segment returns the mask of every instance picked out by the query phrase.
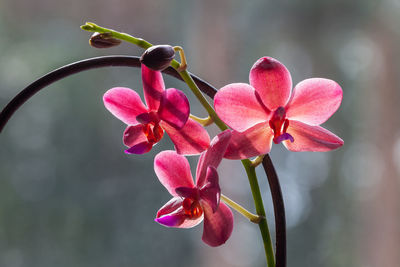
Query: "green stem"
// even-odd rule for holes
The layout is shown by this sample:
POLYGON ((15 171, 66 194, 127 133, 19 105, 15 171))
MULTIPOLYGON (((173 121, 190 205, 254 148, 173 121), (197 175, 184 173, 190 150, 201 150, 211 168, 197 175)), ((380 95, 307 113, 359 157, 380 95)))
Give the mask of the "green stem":
POLYGON ((221 200, 226 204, 247 218, 252 222, 258 224, 261 220, 263 218, 250 212, 243 207, 239 204, 222 194, 221 195, 221 200))
POLYGON ((213 121, 209 115, 207 118, 200 118, 194 115, 190 114, 189 117, 194 120, 201 124, 201 125, 206 127, 207 126, 211 125, 213 122, 213 121))
POLYGON ((275 267, 275 263, 273 247, 270 235, 266 217, 265 210, 263 204, 262 198, 256 174, 255 169, 250 160, 246 159, 241 161, 245 169, 247 174, 251 189, 254 201, 257 214, 261 217, 259 224, 259 226, 263 241, 268 267, 275 267))

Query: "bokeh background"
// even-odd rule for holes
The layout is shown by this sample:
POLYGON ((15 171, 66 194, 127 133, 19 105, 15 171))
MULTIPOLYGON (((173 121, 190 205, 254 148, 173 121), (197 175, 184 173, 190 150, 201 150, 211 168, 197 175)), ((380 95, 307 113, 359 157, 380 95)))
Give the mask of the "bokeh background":
MULTIPOLYGON (((344 139, 345 145, 337 151, 326 153, 293 153, 274 145, 271 155, 280 176, 287 211, 288 243, 288 266, 329 266, 391 267, 400 266, 400 108, 400 4, 400 0, 270 1, 207 0, 203 1, 187 0, 149 1, 127 0, 105 1, 0 0, 0 108, 29 83, 53 69, 80 59, 109 54, 141 55, 142 50, 129 44, 106 50, 98 50, 88 46, 89 33, 80 30, 78 26, 88 21, 129 33, 157 44, 181 45, 185 48, 190 70, 219 88, 231 82, 247 82, 250 67, 261 56, 271 56, 283 62, 291 72, 294 84, 311 77, 325 77, 336 81, 343 87, 344 99, 340 108, 324 126, 344 139)), ((107 112, 102 103, 102 94, 113 86, 128 86, 143 94, 139 70, 131 68, 108 68, 88 71, 60 81, 37 94, 16 113, 0 136, 0 266, 10 267, 85 266, 266 266, 258 228, 236 213, 234 232, 226 244, 218 248, 210 248, 201 242, 202 226, 188 230, 166 229, 153 221, 156 211, 171 197, 158 181, 152 168, 154 155, 162 150, 173 148, 167 137, 150 153, 143 156, 126 155, 121 140, 124 125, 107 112)), ((224 161, 219 169, 223 192, 250 209, 254 208, 247 180, 239 162, 224 161)), ((265 176, 259 168, 259 177, 271 229, 274 229, 271 200, 265 176)), ((187 92, 195 115, 206 115, 183 83, 166 77, 167 87, 176 87, 187 92)), ((191 157, 192 168, 196 165, 197 157, 191 157)), ((218 131, 211 127, 209 132, 214 136, 218 131)))

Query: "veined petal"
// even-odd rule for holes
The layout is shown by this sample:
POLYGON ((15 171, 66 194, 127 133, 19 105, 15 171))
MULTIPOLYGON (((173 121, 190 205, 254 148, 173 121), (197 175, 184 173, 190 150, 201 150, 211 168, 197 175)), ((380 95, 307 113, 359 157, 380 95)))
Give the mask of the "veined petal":
POLYGON ((175 148, 178 154, 187 155, 192 155, 199 154, 208 148, 210 144, 210 138, 206 130, 197 122, 189 118, 186 123, 184 127, 179 130, 174 127, 163 121, 160 123, 163 128, 167 133, 171 139, 175 146, 175 148))
POLYGON ((128 88, 122 87, 116 87, 109 90, 104 94, 103 99, 104 104, 107 109, 116 117, 122 121, 126 124, 131 125, 137 124, 136 116, 148 112, 147 108, 144 105, 141 100, 139 95, 134 91, 128 88))
POLYGON ((218 91, 214 98, 214 104, 216 112, 221 119, 228 125, 235 130, 242 132, 258 123, 267 121, 270 113, 263 105, 253 87, 248 84, 240 83, 234 83, 225 86, 218 91))
POLYGON ((244 159, 252 157, 269 153, 272 144, 273 134, 272 130, 267 123, 260 123, 245 131, 241 133, 236 131, 232 131, 232 137, 228 146, 225 153, 224 158, 231 159, 244 159))
POLYGON ((130 154, 143 154, 149 152, 152 148, 154 144, 155 143, 151 143, 146 140, 146 141, 141 142, 136 144, 129 148, 130 149, 125 150, 125 153, 130 154))
POLYGON ((189 163, 185 157, 176 153, 175 151, 163 151, 156 155, 154 162, 154 166, 155 172, 157 176, 160 181, 165 187, 171 195, 175 196, 179 195, 175 191, 176 188, 183 187, 188 187, 193 188, 194 186, 192 175, 191 175, 189 163))
POLYGON ((183 92, 174 88, 171 88, 164 91, 162 95, 159 108, 157 113, 158 113, 160 119, 168 123, 175 128, 180 129, 185 125, 188 119, 190 113, 190 109, 189 102, 187 98, 183 92))
POLYGON ((214 137, 210 144, 210 147, 204 152, 200 156, 196 172, 196 184, 198 188, 202 188, 206 181, 206 176, 208 167, 211 166, 217 168, 221 161, 228 145, 231 137, 231 130, 226 130, 214 137))
POLYGON ((250 83, 253 86, 260 96, 261 100, 269 110, 274 110, 281 106, 285 106, 289 98, 292 85, 292 81, 291 76, 289 72, 285 66, 280 62, 273 58, 269 57, 264 57, 257 60, 251 69, 249 77, 250 83))
POLYGON ((139 125, 129 126, 125 129, 125 130, 123 134, 123 142, 126 146, 131 147, 139 143, 147 141, 147 138, 143 131, 143 125, 141 124, 137 124, 139 125))
POLYGON ((204 218, 204 225, 202 239, 207 245, 214 247, 219 246, 223 244, 227 241, 231 234, 233 229, 233 215, 231 211, 224 203, 220 203, 218 208, 216 212, 213 212, 211 207, 204 203, 203 202, 204 218))
POLYGON ((343 95, 342 89, 335 81, 321 78, 314 78, 310 79, 307 79, 297 84, 293 91, 293 94, 286 108, 286 114, 287 118, 303 122, 312 125, 319 125, 326 121, 339 107, 341 103, 343 95))
POLYGON ((319 126, 311 126, 298 121, 294 121, 290 120, 289 125, 287 132, 294 138, 294 142, 288 141, 290 140, 282 141, 287 149, 293 151, 317 151, 321 152, 333 150, 338 148, 343 145, 343 140, 334 134, 327 130, 319 126))
POLYGON ((143 64, 141 66, 143 87, 145 100, 150 110, 157 111, 159 107, 161 96, 164 90, 165 90, 165 86, 162 75, 160 71, 155 71, 150 69, 143 64))
POLYGON ((189 219, 185 213, 182 205, 183 199, 180 197, 174 197, 161 208, 157 213, 155 221, 163 225, 168 227, 185 228, 191 228, 199 224, 203 219, 203 215, 198 218, 194 219, 189 219))
POLYGON ((220 198, 221 190, 219 184, 219 179, 217 171, 215 167, 211 166, 208 167, 204 185, 200 190, 200 197, 202 201, 206 201, 211 208, 212 208, 213 212, 217 212, 218 206, 220 202, 220 198))

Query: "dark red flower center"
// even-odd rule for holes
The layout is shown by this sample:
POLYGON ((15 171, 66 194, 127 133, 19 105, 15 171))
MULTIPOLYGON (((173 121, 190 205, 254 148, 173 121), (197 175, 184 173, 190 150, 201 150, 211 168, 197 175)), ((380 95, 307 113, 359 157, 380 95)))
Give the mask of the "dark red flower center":
POLYGON ((294 138, 288 133, 286 132, 289 126, 289 121, 286 117, 286 112, 284 107, 278 107, 274 112, 269 122, 269 124, 274 133, 273 143, 278 144, 281 142, 285 140, 289 140, 294 143, 294 138))
POLYGON ((145 135, 146 136, 149 143, 156 143, 162 139, 164 132, 164 131, 160 125, 158 124, 160 123, 148 123, 142 125, 142 130, 145 135))
POLYGON ((182 206, 186 215, 191 219, 196 219, 200 217, 203 213, 203 210, 198 200, 195 200, 191 198, 185 198, 182 203, 182 206))

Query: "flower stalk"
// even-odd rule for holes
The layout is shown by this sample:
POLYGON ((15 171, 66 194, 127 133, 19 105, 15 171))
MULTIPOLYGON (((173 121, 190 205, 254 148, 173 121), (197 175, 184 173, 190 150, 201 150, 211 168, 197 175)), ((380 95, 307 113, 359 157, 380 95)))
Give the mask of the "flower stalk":
POLYGON ((261 221, 262 217, 254 214, 250 212, 243 207, 239 204, 232 200, 226 196, 222 194, 221 195, 221 200, 230 207, 235 210, 241 214, 252 222, 256 224, 257 224, 261 221))

